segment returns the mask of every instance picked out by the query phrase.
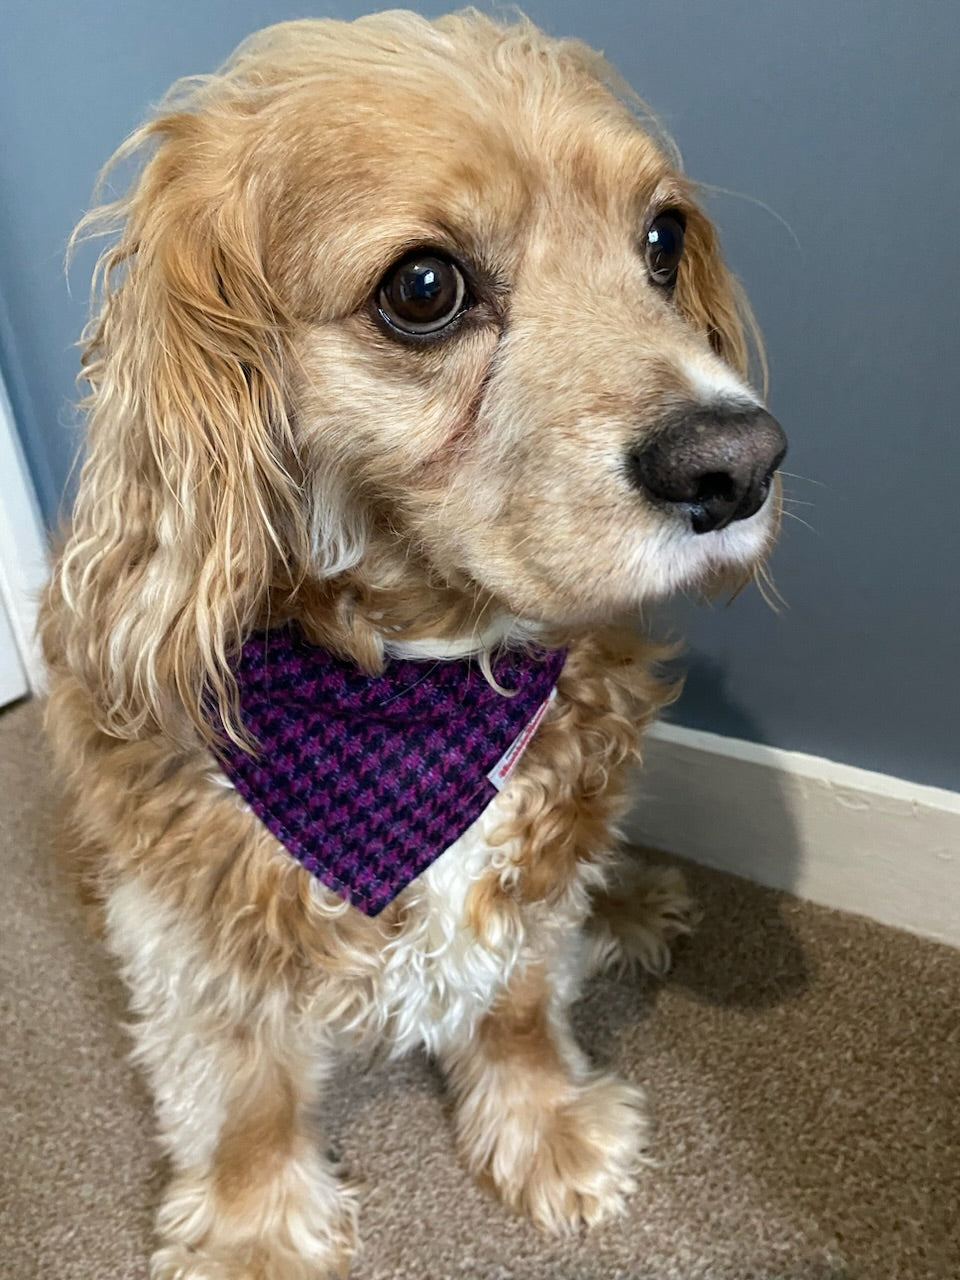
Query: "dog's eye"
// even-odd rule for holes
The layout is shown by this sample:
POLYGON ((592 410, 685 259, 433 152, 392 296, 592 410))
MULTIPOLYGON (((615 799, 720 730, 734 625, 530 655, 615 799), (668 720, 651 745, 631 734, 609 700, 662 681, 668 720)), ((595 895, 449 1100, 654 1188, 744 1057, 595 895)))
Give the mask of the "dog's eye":
POLYGON ((685 229, 683 215, 677 211, 668 211, 660 214, 652 221, 646 233, 645 256, 648 272, 653 283, 663 287, 673 286, 683 252, 685 229))
POLYGON ((463 274, 451 260, 435 252, 419 251, 404 258, 388 271, 378 289, 377 304, 380 315, 388 325, 404 334, 415 336, 434 334, 452 323, 469 306, 469 296, 463 274))

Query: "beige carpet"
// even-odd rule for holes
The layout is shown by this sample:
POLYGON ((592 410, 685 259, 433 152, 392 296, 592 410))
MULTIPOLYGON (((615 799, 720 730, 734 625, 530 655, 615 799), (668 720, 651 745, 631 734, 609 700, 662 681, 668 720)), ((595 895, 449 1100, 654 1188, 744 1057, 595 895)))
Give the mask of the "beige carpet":
MULTIPOLYGON (((579 1012, 580 1033, 599 1059, 648 1086, 657 1101, 659 1167, 647 1173, 627 1219, 584 1238, 547 1242, 472 1185, 454 1159, 438 1079, 423 1058, 336 1083, 327 1105, 330 1140, 366 1182, 362 1222, 365 1248, 355 1280, 840 1280, 957 1280, 960 1268, 960 953, 692 867, 689 875, 708 916, 666 983, 605 981, 592 987, 579 1012)), ((142 1280, 162 1173, 151 1145, 149 1100, 125 1058, 121 989, 54 878, 47 853, 52 793, 35 704, 0 713, 0 1277, 17 1280, 142 1280)))

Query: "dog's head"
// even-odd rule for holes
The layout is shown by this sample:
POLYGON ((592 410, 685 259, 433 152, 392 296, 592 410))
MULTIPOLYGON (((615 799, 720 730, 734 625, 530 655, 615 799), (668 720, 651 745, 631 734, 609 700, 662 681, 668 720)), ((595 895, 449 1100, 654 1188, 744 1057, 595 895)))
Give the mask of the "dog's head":
POLYGON ((434 23, 396 12, 346 24, 302 21, 267 30, 242 47, 222 74, 179 90, 127 148, 154 147, 129 195, 105 213, 121 225, 85 358, 91 385, 88 456, 61 580, 68 606, 88 614, 87 653, 112 731, 126 733, 177 700, 199 721, 204 687, 230 702, 225 659, 244 631, 267 615, 298 614, 319 638, 373 666, 389 644, 472 647, 529 623, 561 626, 605 619, 675 589, 750 572, 774 537, 783 434, 747 385, 739 298, 690 185, 599 57, 578 43, 552 41, 529 25, 503 27, 472 13, 434 23))

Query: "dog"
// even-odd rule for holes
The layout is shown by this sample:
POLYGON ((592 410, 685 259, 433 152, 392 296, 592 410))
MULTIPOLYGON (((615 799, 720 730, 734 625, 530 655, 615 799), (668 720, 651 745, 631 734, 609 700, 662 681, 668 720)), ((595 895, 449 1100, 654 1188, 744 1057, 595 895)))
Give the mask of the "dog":
POLYGON ((783 432, 747 382, 747 312, 693 188, 646 110, 590 48, 466 11, 432 23, 408 13, 286 23, 251 37, 216 76, 182 83, 117 155, 142 160, 128 194, 88 215, 78 234, 110 231, 84 350, 86 449, 73 516, 42 607, 41 633, 51 678, 47 722, 68 805, 71 864, 129 989, 136 1057, 148 1077, 172 1180, 159 1210, 153 1280, 304 1280, 346 1274, 357 1245, 358 1191, 334 1168, 314 1127, 326 1076, 339 1053, 429 1051, 446 1075, 462 1161, 512 1208, 554 1233, 621 1215, 650 1142, 642 1091, 594 1067, 574 1040, 567 1013, 590 972, 632 959, 662 971, 673 939, 690 927, 692 906, 677 872, 636 869, 619 851, 618 823, 641 730, 676 691, 661 669, 665 653, 632 623, 639 610, 674 591, 740 584, 758 569, 777 535, 783 432))

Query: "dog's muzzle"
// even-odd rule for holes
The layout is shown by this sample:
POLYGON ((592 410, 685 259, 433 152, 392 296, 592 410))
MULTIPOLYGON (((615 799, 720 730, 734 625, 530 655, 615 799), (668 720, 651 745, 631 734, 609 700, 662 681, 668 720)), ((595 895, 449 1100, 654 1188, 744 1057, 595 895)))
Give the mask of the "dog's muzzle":
POLYGON ((787 439, 778 422, 762 407, 741 405, 691 409, 671 417, 654 428, 649 438, 628 453, 627 470, 631 483, 649 499, 678 512, 688 519, 694 533, 702 534, 722 529, 731 523, 754 515, 766 501, 776 472, 787 451, 787 439))

